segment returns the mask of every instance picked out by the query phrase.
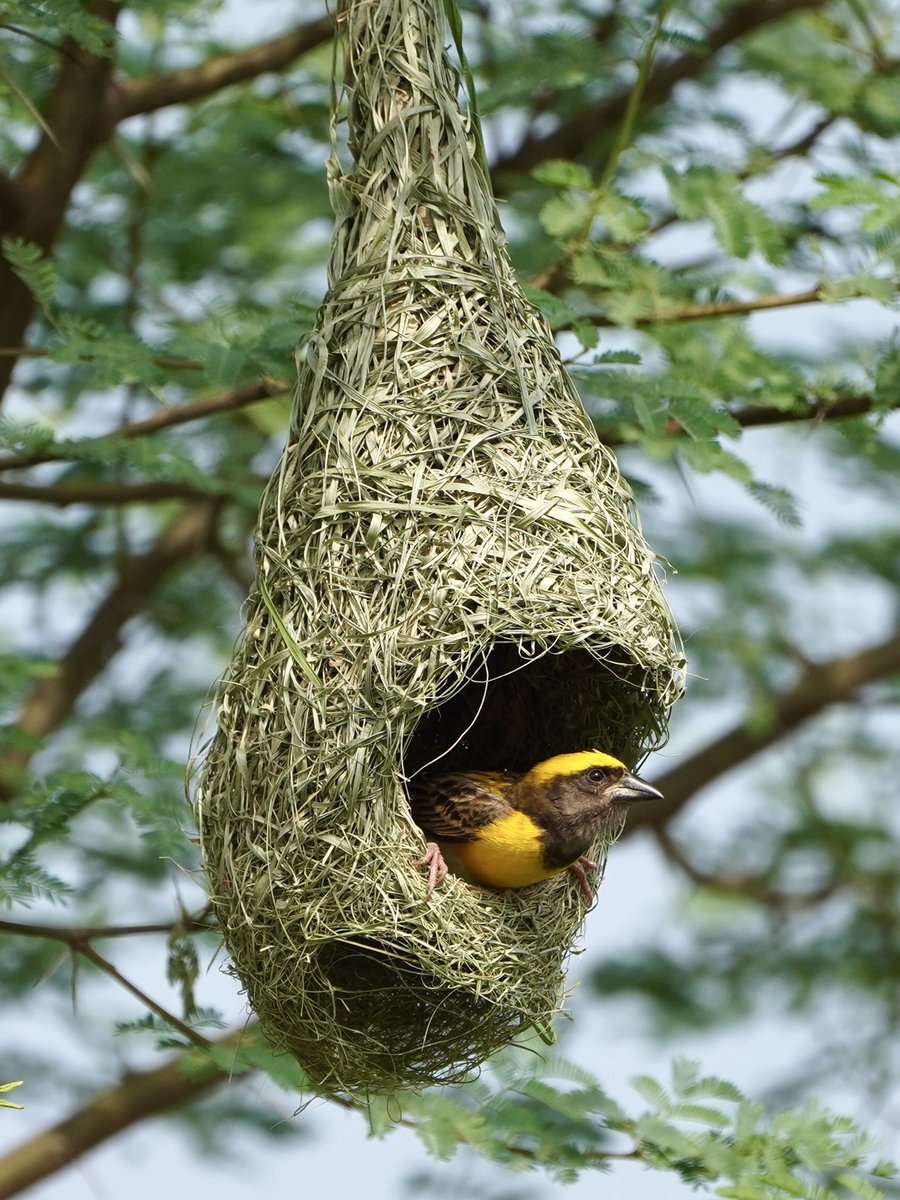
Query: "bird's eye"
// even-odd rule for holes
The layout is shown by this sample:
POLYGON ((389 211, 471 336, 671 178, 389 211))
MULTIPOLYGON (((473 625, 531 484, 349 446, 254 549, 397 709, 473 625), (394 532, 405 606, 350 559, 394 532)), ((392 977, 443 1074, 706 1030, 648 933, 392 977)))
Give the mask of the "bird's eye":
POLYGON ((607 773, 604 769, 598 768, 593 768, 588 773, 588 780, 593 783, 601 783, 607 780, 607 773))

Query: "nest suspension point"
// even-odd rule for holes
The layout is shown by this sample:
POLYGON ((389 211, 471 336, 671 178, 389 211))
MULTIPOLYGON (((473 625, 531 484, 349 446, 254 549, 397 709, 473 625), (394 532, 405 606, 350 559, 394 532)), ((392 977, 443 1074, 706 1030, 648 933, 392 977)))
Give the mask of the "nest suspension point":
POLYGON ((681 654, 650 552, 636 525, 630 493, 589 422, 542 317, 526 300, 513 274, 470 118, 459 107, 459 77, 446 56, 442 0, 352 0, 342 23, 347 41, 344 108, 354 166, 344 173, 332 157, 330 176, 336 215, 327 292, 302 368, 288 444, 262 503, 257 532, 257 578, 245 629, 218 697, 218 727, 199 774, 196 802, 209 889, 236 972, 271 1041, 294 1055, 320 1091, 349 1093, 415 1087, 454 1079, 532 1026, 546 1034, 561 1005, 565 959, 584 917, 584 900, 564 875, 520 891, 487 893, 451 877, 426 905, 422 872, 412 864, 424 847, 405 798, 403 778, 426 768, 520 769, 554 754, 598 745, 631 763, 663 739, 667 714, 680 689, 681 654))

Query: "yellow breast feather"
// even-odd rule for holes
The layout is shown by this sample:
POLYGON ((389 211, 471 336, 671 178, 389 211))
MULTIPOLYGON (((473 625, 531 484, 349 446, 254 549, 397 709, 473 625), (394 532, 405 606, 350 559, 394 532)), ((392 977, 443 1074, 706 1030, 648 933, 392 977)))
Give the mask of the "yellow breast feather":
POLYGON ((491 887, 504 888, 518 888, 546 879, 566 868, 547 868, 544 863, 544 852, 540 828, 527 814, 513 810, 507 815, 480 829, 475 840, 452 847, 452 854, 460 863, 465 873, 474 881, 491 887))

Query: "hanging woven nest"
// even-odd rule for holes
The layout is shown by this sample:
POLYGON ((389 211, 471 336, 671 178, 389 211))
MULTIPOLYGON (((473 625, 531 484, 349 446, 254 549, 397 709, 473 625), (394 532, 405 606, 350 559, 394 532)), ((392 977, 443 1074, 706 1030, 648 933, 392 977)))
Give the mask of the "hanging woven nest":
POLYGON ((257 534, 257 587, 249 602, 246 628, 219 696, 218 730, 206 754, 196 798, 209 889, 237 975, 272 1042, 294 1055, 320 1091, 345 1093, 419 1086, 457 1078, 529 1027, 545 1033, 561 1005, 565 960, 586 912, 582 895, 567 874, 520 891, 485 892, 451 876, 426 903, 422 835, 411 819, 403 780, 426 768, 522 769, 556 753, 601 746, 632 765, 663 739, 668 710, 680 689, 681 657, 650 552, 635 525, 630 492, 594 433, 542 317, 526 300, 513 274, 470 121, 457 104, 458 77, 445 55, 441 0, 354 0, 345 16, 351 171, 331 170, 337 213, 327 294, 302 368, 290 439, 262 504, 257 534))

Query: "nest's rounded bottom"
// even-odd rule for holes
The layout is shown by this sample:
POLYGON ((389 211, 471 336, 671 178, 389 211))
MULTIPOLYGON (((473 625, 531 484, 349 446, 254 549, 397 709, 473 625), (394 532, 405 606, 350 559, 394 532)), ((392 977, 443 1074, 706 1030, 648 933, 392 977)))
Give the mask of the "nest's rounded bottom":
MULTIPOLYGON (((424 709, 399 713, 390 723, 371 720, 351 743, 340 724, 301 735, 298 722, 314 710, 289 693, 292 710, 253 700, 250 688, 234 682, 224 695, 218 736, 207 759, 198 810, 210 890, 234 967, 271 1043, 296 1058, 316 1091, 328 1095, 413 1089, 462 1079, 481 1062, 532 1028, 547 1031, 562 1002, 564 963, 586 912, 583 898, 570 877, 557 876, 532 887, 492 893, 449 879, 427 904, 423 872, 414 864, 422 851, 422 834, 413 825, 402 781, 431 770, 526 769, 541 759, 597 745, 634 767, 642 746, 661 740, 664 717, 658 690, 661 674, 633 662, 623 648, 610 644, 561 646, 499 639, 464 656, 424 709)), ((602 861, 613 830, 590 853, 602 861)))
POLYGON ((507 1045, 530 1026, 526 1014, 478 996, 474 978, 468 986, 455 987, 415 965, 403 962, 378 943, 331 941, 318 948, 309 965, 302 996, 296 996, 292 1013, 285 1013, 283 1003, 265 986, 249 997, 269 1037, 295 1057, 318 1093, 351 1093, 412 1089, 461 1080, 493 1053, 507 1045))

